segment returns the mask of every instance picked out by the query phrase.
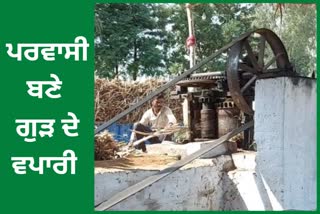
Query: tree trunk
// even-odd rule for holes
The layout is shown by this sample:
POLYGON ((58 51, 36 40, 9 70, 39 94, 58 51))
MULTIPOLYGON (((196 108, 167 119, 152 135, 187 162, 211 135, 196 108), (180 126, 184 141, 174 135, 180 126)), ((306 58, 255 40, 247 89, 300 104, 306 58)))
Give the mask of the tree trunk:
POLYGON ((120 64, 116 63, 115 70, 115 75, 118 80, 119 74, 119 65, 120 64))
POLYGON ((132 77, 134 81, 137 79, 138 69, 138 64, 137 49, 137 42, 138 41, 134 40, 134 54, 133 58, 134 58, 133 66, 133 70, 132 77))

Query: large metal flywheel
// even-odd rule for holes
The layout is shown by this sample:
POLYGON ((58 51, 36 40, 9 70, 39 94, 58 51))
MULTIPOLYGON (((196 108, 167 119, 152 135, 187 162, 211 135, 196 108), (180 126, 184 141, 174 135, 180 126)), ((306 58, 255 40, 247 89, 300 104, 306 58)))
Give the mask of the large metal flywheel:
POLYGON ((255 79, 262 77, 271 77, 292 72, 292 68, 284 45, 276 34, 270 30, 266 29, 259 29, 254 31, 247 37, 239 41, 232 46, 229 51, 226 70, 228 86, 230 94, 238 108, 251 116, 254 112, 246 95, 255 93, 254 92, 255 79))

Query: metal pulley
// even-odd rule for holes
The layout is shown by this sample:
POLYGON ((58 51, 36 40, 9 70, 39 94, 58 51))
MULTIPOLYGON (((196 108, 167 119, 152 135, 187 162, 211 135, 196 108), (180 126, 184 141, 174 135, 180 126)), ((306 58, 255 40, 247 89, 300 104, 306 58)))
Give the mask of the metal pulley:
POLYGON ((263 77, 274 77, 280 74, 283 75, 293 74, 292 67, 289 61, 285 47, 277 35, 269 29, 259 29, 252 32, 246 37, 240 40, 231 47, 229 51, 226 71, 227 77, 227 81, 230 94, 238 108, 247 114, 253 115, 254 111, 251 107, 250 102, 253 98, 248 100, 245 95, 254 95, 254 87, 256 79, 263 77))

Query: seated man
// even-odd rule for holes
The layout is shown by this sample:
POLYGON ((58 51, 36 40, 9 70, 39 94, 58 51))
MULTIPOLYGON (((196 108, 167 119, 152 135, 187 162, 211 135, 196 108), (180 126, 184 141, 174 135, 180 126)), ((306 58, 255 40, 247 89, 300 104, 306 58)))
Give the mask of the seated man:
MULTIPOLYGON (((151 132, 156 129, 156 130, 165 128, 171 126, 177 122, 175 117, 172 112, 170 108, 164 105, 165 101, 163 94, 159 94, 152 99, 151 108, 146 111, 139 122, 134 124, 129 144, 146 136, 133 131, 146 132, 151 132)), ((163 136, 154 137, 148 140, 153 144, 160 143, 164 140, 171 140, 171 136, 161 135, 163 136)), ((143 152, 146 152, 146 146, 144 141, 135 147, 137 149, 142 149, 143 152)))

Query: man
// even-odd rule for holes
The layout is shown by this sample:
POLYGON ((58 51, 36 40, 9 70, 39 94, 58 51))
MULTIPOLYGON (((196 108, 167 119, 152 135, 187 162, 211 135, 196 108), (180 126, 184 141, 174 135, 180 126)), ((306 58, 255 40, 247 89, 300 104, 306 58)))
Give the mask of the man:
MULTIPOLYGON (((154 130, 162 129, 171 126, 177 122, 175 117, 172 112, 170 108, 164 105, 165 101, 163 94, 160 94, 153 98, 151 105, 151 108, 146 111, 139 122, 134 124, 129 144, 146 136, 141 134, 133 132, 135 131, 144 132, 144 133, 151 132, 154 130)), ((171 136, 161 135, 163 136, 154 137, 148 140, 153 144, 160 143, 164 140, 171 140, 171 136)), ((134 148, 138 149, 142 149, 143 152, 147 152, 145 142, 142 142, 134 148)))

